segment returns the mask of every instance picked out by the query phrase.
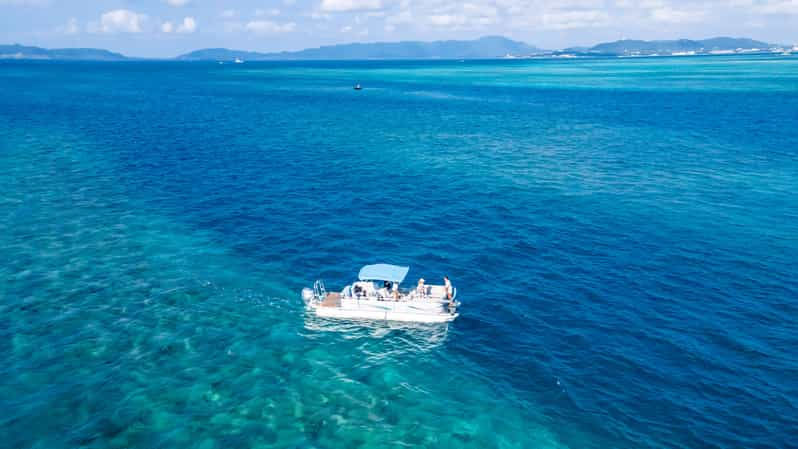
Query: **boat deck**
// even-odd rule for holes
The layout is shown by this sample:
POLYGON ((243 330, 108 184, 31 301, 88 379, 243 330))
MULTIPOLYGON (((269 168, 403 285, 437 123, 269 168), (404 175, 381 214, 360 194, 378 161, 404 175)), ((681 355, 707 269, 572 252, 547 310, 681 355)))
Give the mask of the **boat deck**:
POLYGON ((325 298, 319 305, 321 307, 341 307, 341 297, 340 293, 331 292, 327 294, 325 298))

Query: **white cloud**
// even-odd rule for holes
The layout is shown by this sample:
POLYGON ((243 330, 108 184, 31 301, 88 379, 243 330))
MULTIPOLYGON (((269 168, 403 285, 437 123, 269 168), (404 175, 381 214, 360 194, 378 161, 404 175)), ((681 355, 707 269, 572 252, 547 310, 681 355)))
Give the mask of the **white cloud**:
POLYGON ((498 13, 497 9, 491 5, 472 3, 466 3, 462 5, 462 9, 470 16, 482 16, 495 17, 498 13))
POLYGON ((764 15, 789 15, 798 14, 798 0, 728 0, 727 4, 732 7, 746 10, 750 13, 764 15))
POLYGON ((179 33, 193 33, 197 28, 196 20, 192 17, 185 17, 182 22, 182 23, 178 25, 176 31, 179 33))
POLYGON ((542 16, 543 27, 549 29, 561 30, 604 26, 609 23, 609 16, 605 11, 597 10, 578 10, 574 11, 551 11, 545 12, 542 16))
MULTIPOLYGON (((557 1, 543 1, 542 6, 552 9, 567 10, 587 10, 598 9, 605 10, 607 5, 604 0, 561 0, 557 1)), ((638 3, 643 2, 649 0, 638 0, 638 3)))
POLYGON ((60 34, 70 34, 68 35, 78 34, 81 30, 77 19, 73 17, 69 19, 65 24, 57 26, 54 31, 60 34))
POLYGON ((228 9, 221 12, 220 16, 223 18, 229 19, 237 17, 239 13, 237 10, 233 9, 228 9))
POLYGON ((756 5, 754 8, 755 11, 762 14, 782 14, 791 15, 798 14, 798 0, 785 0, 781 1, 766 1, 756 5))
POLYGON ((273 8, 268 10, 259 8, 255 10, 255 16, 257 17, 268 16, 266 15, 272 16, 276 16, 280 15, 281 11, 277 8, 273 8))
POLYGON ((339 12, 365 10, 380 9, 382 6, 382 0, 322 0, 320 7, 322 11, 339 12))
POLYGON ((352 31, 352 27, 350 26, 345 26, 338 30, 342 33, 347 33, 352 31))
POLYGON ((654 9, 668 7, 669 5, 663 0, 642 0, 637 2, 637 7, 643 9, 654 9))
POLYGON ((654 21, 674 24, 685 23, 693 23, 702 21, 704 17, 704 12, 697 10, 690 11, 684 10, 677 10, 670 7, 661 7, 651 11, 651 17, 654 21))
POLYGON ((387 24, 392 26, 413 23, 413 15, 411 11, 407 10, 404 10, 394 15, 389 15, 385 20, 387 24))
POLYGON ((184 6, 189 3, 189 0, 166 0, 167 3, 172 6, 179 7, 184 6))
POLYGON ((430 15, 428 18, 428 22, 432 25, 436 26, 447 27, 463 25, 466 21, 465 17, 460 15, 450 14, 438 14, 434 15, 430 15))
POLYGON ((185 17, 182 22, 176 25, 170 21, 166 21, 161 24, 161 31, 164 33, 170 33, 174 32, 181 33, 192 33, 196 31, 197 25, 195 19, 192 17, 185 17))
POLYGON ((296 25, 294 22, 290 22, 282 24, 267 20, 258 20, 249 22, 245 25, 245 29, 251 32, 258 34, 285 33, 293 31, 296 25))
POLYGON ((124 9, 119 9, 106 12, 101 15, 100 24, 100 31, 107 33, 123 32, 128 33, 138 33, 142 31, 142 24, 147 19, 146 15, 137 13, 133 11, 124 9))
POLYGON ((328 13, 324 13, 316 11, 314 11, 310 13, 310 17, 314 20, 321 21, 321 20, 328 21, 332 19, 332 15, 328 13))
POLYGON ((75 34, 79 32, 79 26, 76 18, 71 18, 68 22, 66 26, 65 31, 67 34, 75 34))
MULTIPOLYGON (((493 4, 477 2, 466 2, 468 3, 441 5, 433 9, 432 13, 426 14, 428 23, 433 26, 455 30, 466 29, 478 29, 488 25, 497 23, 500 18, 499 11, 493 4)), ((389 24, 395 24, 401 17, 394 16, 389 20, 389 24)))
POLYGON ((70 18, 67 23, 64 27, 63 31, 67 34, 77 34, 80 30, 78 22, 76 18, 70 18))
POLYGON ((223 23, 223 25, 224 31, 228 33, 234 33, 243 31, 245 28, 244 24, 240 22, 236 21, 227 21, 223 23))
POLYGON ((10 6, 35 6, 33 7, 42 6, 48 6, 51 2, 48 0, 0 0, 0 7, 5 5, 10 6))

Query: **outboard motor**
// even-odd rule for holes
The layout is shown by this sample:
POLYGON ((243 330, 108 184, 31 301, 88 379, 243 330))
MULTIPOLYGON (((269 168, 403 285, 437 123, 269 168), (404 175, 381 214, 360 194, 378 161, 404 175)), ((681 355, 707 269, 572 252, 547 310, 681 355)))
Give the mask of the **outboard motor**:
POLYGON ((304 302, 308 305, 313 301, 315 296, 313 290, 309 288, 303 288, 302 291, 302 298, 304 302))
POLYGON ((307 306, 311 307, 316 305, 316 303, 323 301, 326 296, 326 290, 323 281, 319 280, 314 282, 313 289, 303 288, 302 293, 302 299, 306 302, 307 306))

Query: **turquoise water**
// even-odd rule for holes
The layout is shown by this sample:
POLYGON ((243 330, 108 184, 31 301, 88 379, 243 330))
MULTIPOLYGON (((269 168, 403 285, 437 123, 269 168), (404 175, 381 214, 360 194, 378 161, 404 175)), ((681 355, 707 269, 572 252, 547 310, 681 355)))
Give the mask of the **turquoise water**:
POLYGON ((626 60, 438 62, 258 63, 231 65, 151 62, 107 63, 0 62, 0 437, 3 446, 16 448, 231 447, 684 448, 786 448, 798 431, 798 325, 798 152, 798 57, 699 57, 626 60), (451 276, 463 304, 460 318, 447 326, 323 321, 305 315, 298 291, 318 277, 335 287, 352 281, 361 265, 376 262, 411 264, 410 281, 451 276))

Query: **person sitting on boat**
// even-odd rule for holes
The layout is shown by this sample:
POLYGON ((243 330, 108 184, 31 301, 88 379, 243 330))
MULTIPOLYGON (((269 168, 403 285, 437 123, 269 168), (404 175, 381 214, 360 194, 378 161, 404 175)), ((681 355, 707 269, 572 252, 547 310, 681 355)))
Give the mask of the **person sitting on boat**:
POLYGON ((380 300, 384 300, 388 298, 390 289, 390 282, 388 281, 383 281, 383 287, 378 290, 378 296, 380 300))
POLYGON ((420 278, 416 289, 416 294, 421 297, 426 296, 426 291, 425 280, 422 278, 420 278))

